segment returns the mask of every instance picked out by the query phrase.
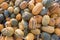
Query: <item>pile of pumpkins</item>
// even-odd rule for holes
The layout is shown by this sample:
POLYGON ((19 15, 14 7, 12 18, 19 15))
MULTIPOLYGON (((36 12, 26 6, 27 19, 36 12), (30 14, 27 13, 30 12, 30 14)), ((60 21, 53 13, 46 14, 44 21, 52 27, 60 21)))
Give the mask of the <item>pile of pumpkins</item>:
POLYGON ((0 0, 0 40, 60 40, 60 0, 0 0))

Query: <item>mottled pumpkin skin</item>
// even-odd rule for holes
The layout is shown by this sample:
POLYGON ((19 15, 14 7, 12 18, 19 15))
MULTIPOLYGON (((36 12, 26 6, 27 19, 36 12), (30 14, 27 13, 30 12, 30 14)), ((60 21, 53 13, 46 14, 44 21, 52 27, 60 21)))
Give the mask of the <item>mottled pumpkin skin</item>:
POLYGON ((37 3, 35 7, 34 5, 34 8, 32 10, 32 14, 34 15, 38 15, 41 11, 43 7, 42 3, 37 3))

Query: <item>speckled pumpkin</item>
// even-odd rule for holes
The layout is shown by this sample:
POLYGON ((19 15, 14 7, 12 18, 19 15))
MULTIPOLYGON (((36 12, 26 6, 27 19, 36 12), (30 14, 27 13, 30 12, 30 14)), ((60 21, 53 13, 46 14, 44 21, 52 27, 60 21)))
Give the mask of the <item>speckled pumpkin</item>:
POLYGON ((41 11, 43 7, 42 3, 37 3, 35 7, 34 5, 34 8, 32 10, 32 14, 34 15, 38 15, 41 11))
POLYGON ((21 1, 20 7, 21 9, 25 9, 26 8, 28 4, 27 1, 23 1, 22 3, 21 1))
POLYGON ((14 40, 13 37, 9 37, 7 36, 6 35, 5 40, 14 40))
POLYGON ((21 39, 24 35, 24 32, 22 30, 18 29, 16 29, 14 34, 15 34, 16 37, 21 37, 21 39))
POLYGON ((14 26, 18 26, 18 21, 15 19, 13 18, 9 21, 11 21, 11 25, 14 26))
POLYGON ((40 30, 39 29, 38 29, 31 30, 32 33, 36 35, 39 35, 40 34, 40 30))
POLYGON ((0 32, 4 27, 4 25, 2 24, 0 24, 0 32))
POLYGON ((58 36, 60 36, 60 28, 56 28, 55 30, 55 34, 58 36))
POLYGON ((8 3, 7 2, 3 2, 1 5, 1 8, 5 10, 6 9, 8 8, 8 3))
POLYGON ((7 27, 3 29, 2 28, 1 33, 5 36, 12 36, 14 32, 14 31, 12 27, 7 27))
POLYGON ((36 29, 37 25, 37 22, 35 18, 33 17, 32 17, 29 22, 29 29, 36 29))
POLYGON ((46 26, 45 28, 43 25, 42 30, 49 33, 53 33, 55 31, 54 28, 55 27, 50 26, 46 26))
POLYGON ((28 12, 24 12, 22 15, 22 17, 23 19, 29 21, 27 20, 31 20, 30 19, 33 15, 32 14, 28 12))
POLYGON ((44 15, 42 19, 42 25, 48 25, 50 20, 50 19, 49 15, 44 15))
POLYGON ((25 38, 25 40, 34 40, 34 35, 31 33, 29 33, 25 38))
POLYGON ((16 18, 18 21, 22 19, 21 14, 17 14, 16 17, 16 18))

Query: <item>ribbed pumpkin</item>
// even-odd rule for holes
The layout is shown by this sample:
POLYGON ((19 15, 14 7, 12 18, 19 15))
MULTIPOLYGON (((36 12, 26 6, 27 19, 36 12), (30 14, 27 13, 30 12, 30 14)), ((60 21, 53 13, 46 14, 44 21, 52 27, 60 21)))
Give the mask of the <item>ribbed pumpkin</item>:
POLYGON ((43 4, 41 3, 37 3, 32 10, 32 14, 34 15, 38 15, 41 11, 43 7, 43 4))

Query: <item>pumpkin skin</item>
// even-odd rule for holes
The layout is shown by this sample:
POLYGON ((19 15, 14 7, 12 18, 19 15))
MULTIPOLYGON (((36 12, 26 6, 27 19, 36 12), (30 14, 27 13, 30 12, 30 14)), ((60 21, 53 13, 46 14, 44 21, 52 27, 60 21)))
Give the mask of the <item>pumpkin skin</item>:
POLYGON ((42 3, 37 3, 35 7, 34 5, 34 8, 32 10, 32 14, 34 15, 38 15, 41 11, 43 7, 42 3))
POLYGON ((0 0, 0 3, 4 2, 6 0, 0 0))
POLYGON ((28 12, 24 12, 22 15, 22 18, 27 21, 31 20, 30 19, 33 15, 32 14, 28 12))
POLYGON ((42 32, 41 35, 42 39, 45 40, 50 40, 51 36, 51 35, 45 32, 42 32))
POLYGON ((5 40, 14 40, 13 37, 9 37, 7 36, 6 35, 5 40))
POLYGON ((50 19, 49 15, 44 15, 42 19, 42 25, 48 25, 50 20, 50 19))
POLYGON ((55 30, 55 34, 58 36, 60 36, 60 28, 56 28, 55 30))
POLYGON ((14 8, 12 7, 8 7, 8 9, 7 9, 10 13, 14 12, 14 8))
POLYGON ((25 40, 34 40, 34 35, 31 33, 29 33, 25 38, 25 40))
POLYGON ((16 17, 16 18, 18 21, 22 19, 21 14, 17 14, 16 17))
POLYGON ((22 30, 18 29, 16 29, 14 35, 15 33, 15 37, 18 37, 16 38, 21 37, 21 39, 24 35, 24 32, 22 30))
POLYGON ((3 24, 0 24, 0 33, 1 31, 4 27, 3 24))
POLYGON ((43 1, 42 0, 35 0, 37 4, 38 3, 43 1))
POLYGON ((49 26, 44 27, 43 25, 42 30, 43 31, 44 31, 48 33, 54 33, 55 29, 54 31, 54 27, 50 26, 49 26))
POLYGON ((18 6, 22 9, 25 9, 27 7, 28 3, 25 1, 21 2, 22 3, 18 6))
POLYGON ((7 2, 3 2, 1 5, 1 8, 5 10, 8 8, 8 3, 7 2))
POLYGON ((36 19, 33 17, 32 17, 29 22, 29 29, 36 29, 38 24, 37 23, 36 19))
POLYGON ((1 33, 5 36, 12 36, 14 32, 14 29, 11 27, 7 27, 3 29, 2 28, 1 33))
POLYGON ((28 7, 31 11, 33 9, 35 5, 33 5, 35 4, 30 1, 28 4, 28 7))
POLYGON ((36 35, 39 35, 40 34, 40 30, 38 29, 34 29, 36 30, 31 30, 31 34, 32 33, 36 35))

